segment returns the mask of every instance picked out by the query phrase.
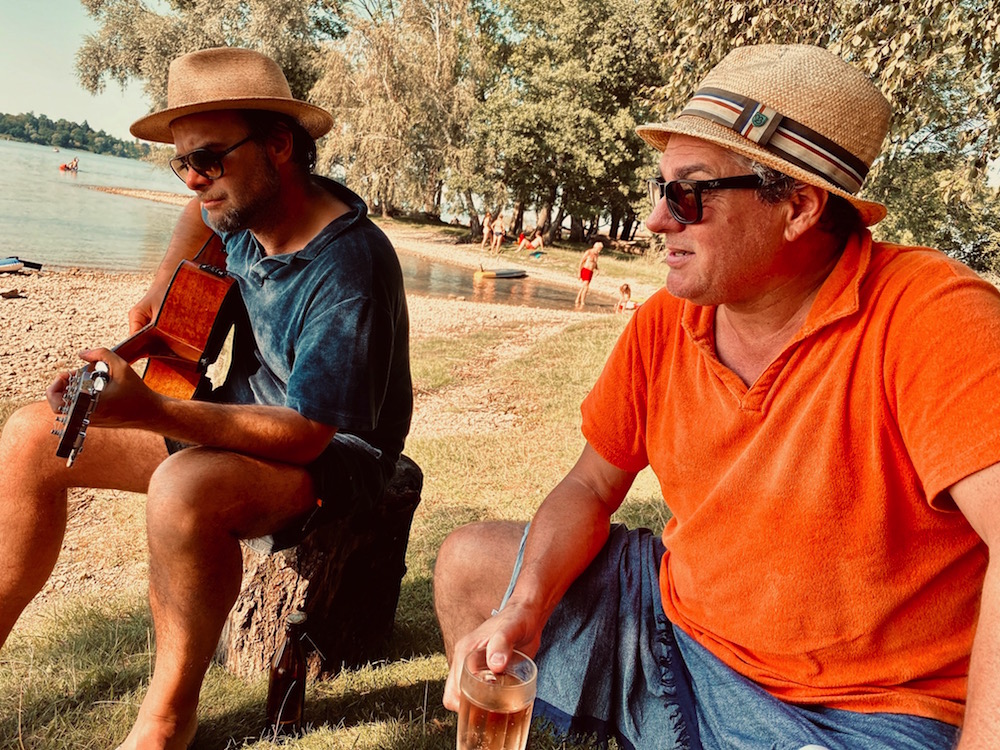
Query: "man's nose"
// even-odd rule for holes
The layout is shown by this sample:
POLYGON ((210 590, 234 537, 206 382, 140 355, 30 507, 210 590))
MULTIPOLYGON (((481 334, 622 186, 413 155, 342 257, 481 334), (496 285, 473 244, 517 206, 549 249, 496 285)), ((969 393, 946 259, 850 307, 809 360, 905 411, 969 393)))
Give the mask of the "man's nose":
POLYGON ((675 219, 670 212, 665 198, 660 198, 656 205, 645 221, 647 227, 651 232, 659 234, 671 233, 679 231, 685 226, 675 219))

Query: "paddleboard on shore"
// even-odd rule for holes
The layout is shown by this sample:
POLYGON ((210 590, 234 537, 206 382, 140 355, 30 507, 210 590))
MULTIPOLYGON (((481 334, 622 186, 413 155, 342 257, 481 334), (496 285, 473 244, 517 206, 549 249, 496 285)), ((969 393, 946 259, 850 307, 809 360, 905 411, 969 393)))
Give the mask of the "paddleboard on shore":
POLYGON ((0 273, 5 272, 12 272, 21 270, 23 268, 34 270, 41 270, 42 264, 22 260, 16 257, 0 258, 0 273))
POLYGON ((474 272, 474 279, 495 279, 493 278, 506 279, 523 278, 528 276, 526 271, 519 269, 508 268, 502 269, 481 269, 474 272))

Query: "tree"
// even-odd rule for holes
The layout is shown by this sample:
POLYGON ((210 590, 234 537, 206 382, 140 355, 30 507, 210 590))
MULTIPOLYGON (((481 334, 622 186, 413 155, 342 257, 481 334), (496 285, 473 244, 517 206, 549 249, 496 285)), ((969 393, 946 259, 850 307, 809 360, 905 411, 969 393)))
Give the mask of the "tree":
POLYGON ((98 31, 86 37, 76 56, 77 73, 84 88, 91 93, 101 93, 111 80, 124 88, 131 79, 142 81, 144 93, 154 109, 165 107, 167 75, 170 61, 181 54, 210 47, 227 45, 253 48, 272 57, 284 70, 294 96, 304 99, 318 77, 317 54, 323 42, 343 36, 344 30, 340 22, 341 0, 168 0, 168 11, 161 13, 153 11, 141 0, 80 0, 88 14, 100 24, 98 31))
POLYGON ((674 26, 660 35, 664 50, 659 60, 671 74, 653 94, 654 108, 662 118, 679 110, 708 70, 732 48, 750 43, 814 43, 828 48, 869 74, 893 105, 894 115, 884 152, 869 177, 866 196, 887 203, 891 217, 879 231, 890 240, 911 237, 924 242, 935 242, 981 267, 989 265, 989 257, 1000 252, 996 242, 998 216, 985 185, 987 164, 1000 154, 1000 4, 995 0, 919 0, 889 4, 878 0, 803 0, 779 4, 768 0, 675 0, 674 26), (994 238, 987 246, 971 240, 977 235, 994 238), (973 205, 986 210, 977 218, 973 205), (948 225, 967 227, 954 233, 948 225))
POLYGON ((324 57, 324 73, 312 92, 315 98, 336 113, 341 124, 325 143, 321 156, 325 166, 342 169, 348 181, 361 186, 376 210, 392 212, 396 206, 420 207, 425 214, 439 216, 448 168, 461 162, 458 153, 465 140, 464 131, 476 103, 469 71, 475 54, 476 25, 468 0, 362 0, 347 18, 351 30, 341 44, 332 45, 324 57))
POLYGON ((614 237, 623 220, 632 221, 642 196, 635 173, 652 169, 653 154, 634 133, 635 125, 646 120, 649 100, 640 94, 661 79, 658 67, 650 63, 658 52, 658 31, 668 8, 664 0, 563 0, 542 6, 529 0, 504 0, 500 18, 506 45, 502 72, 470 132, 478 150, 495 152, 495 182, 505 186, 509 203, 533 206, 551 241, 559 234, 564 218, 570 217, 572 240, 582 241, 587 227, 596 231, 596 217, 610 215, 614 237))

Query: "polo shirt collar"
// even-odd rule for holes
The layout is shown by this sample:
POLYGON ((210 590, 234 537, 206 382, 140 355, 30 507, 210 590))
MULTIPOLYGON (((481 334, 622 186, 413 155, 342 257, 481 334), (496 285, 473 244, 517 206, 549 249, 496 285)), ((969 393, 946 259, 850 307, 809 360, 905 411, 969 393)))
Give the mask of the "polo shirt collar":
MULTIPOLYGON (((872 236, 867 228, 849 237, 841 254, 833 269, 821 286, 802 327, 789 343, 789 347, 814 334, 832 323, 856 313, 860 308, 860 289, 870 265, 872 254, 872 236)), ((685 300, 682 315, 682 326, 690 338, 701 347, 708 347, 714 355, 714 326, 716 306, 699 306, 685 300)))
POLYGON ((348 206, 348 211, 332 221, 325 227, 300 250, 272 256, 267 256, 254 236, 250 232, 250 240, 253 244, 258 256, 255 272, 261 282, 278 269, 294 262, 308 262, 313 260, 328 247, 329 242, 350 229, 367 217, 367 206, 361 198, 347 187, 333 180, 314 174, 313 179, 318 182, 321 186, 348 206))

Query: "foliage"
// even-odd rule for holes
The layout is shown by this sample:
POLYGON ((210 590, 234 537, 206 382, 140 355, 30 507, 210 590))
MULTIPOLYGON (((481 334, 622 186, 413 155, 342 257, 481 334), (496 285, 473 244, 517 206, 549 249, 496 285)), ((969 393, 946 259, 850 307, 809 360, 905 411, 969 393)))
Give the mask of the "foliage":
POLYGON ((145 94, 154 110, 166 106, 166 80, 170 61, 180 54, 216 46, 238 46, 256 49, 272 57, 284 70, 294 96, 305 98, 317 77, 316 58, 321 43, 342 36, 340 0, 169 0, 167 11, 160 13, 151 10, 143 0, 80 0, 89 15, 100 24, 98 31, 86 37, 76 57, 77 72, 85 89, 93 94, 103 92, 109 80, 124 87, 130 79, 142 80, 145 94))
POLYGON ((559 215, 550 224, 550 242, 566 214, 572 216, 572 240, 584 240, 583 222, 594 224, 600 214, 610 213, 614 218, 632 215, 641 197, 636 173, 651 169, 654 157, 633 132, 636 125, 647 119, 648 106, 634 96, 636 91, 662 81, 660 71, 651 62, 656 54, 661 20, 667 16, 668 4, 659 0, 564 0, 542 6, 529 0, 505 0, 506 37, 512 45, 501 78, 480 115, 486 124, 475 131, 483 140, 480 148, 496 151, 495 180, 508 187, 511 200, 538 206, 543 224, 558 201, 559 215))
POLYGON ((152 153, 151 145, 123 141, 107 134, 104 130, 94 131, 86 121, 80 124, 62 119, 54 121, 43 114, 37 116, 32 113, 24 113, 16 115, 0 113, 0 137, 8 137, 15 140, 62 148, 68 148, 128 158, 146 158, 152 153))
POLYGON ((272 55, 288 74, 294 95, 329 107, 339 125, 321 146, 320 165, 362 193, 377 210, 440 213, 445 207, 470 216, 474 237, 482 211, 503 209, 516 233, 524 208, 534 208, 552 243, 568 216, 572 240, 581 240, 607 223, 609 236, 628 233, 644 209, 643 177, 654 169, 656 154, 634 135, 635 125, 676 113, 708 70, 736 45, 770 42, 800 42, 824 45, 871 75, 893 104, 895 115, 885 149, 869 179, 866 196, 888 203, 891 218, 880 228, 881 238, 933 243, 981 268, 990 267, 999 251, 1000 206, 985 185, 987 165, 1000 155, 1000 0, 784 0, 556 0, 541 4, 531 0, 161 0, 155 13, 144 0, 80 0, 101 27, 78 52, 78 71, 86 89, 99 92, 107 83, 140 79, 154 108, 164 105, 167 64, 178 53, 221 44, 248 46, 272 55))
POLYGON ((324 58, 324 74, 312 92, 315 99, 337 113, 341 124, 327 140, 320 156, 325 166, 342 169, 348 182, 357 186, 379 212, 393 213, 396 204, 422 208, 425 213, 439 215, 446 169, 460 143, 474 104, 468 50, 475 44, 476 28, 467 0, 364 0, 356 3, 346 19, 351 29, 342 44, 331 45, 324 58))
POLYGON ((999 251, 1000 210, 986 185, 986 165, 1000 154, 1000 4, 995 0, 915 0, 890 4, 877 0, 806 0, 776 3, 771 0, 674 0, 674 26, 661 32, 662 62, 672 75, 649 95, 661 117, 679 110, 704 75, 732 48, 755 43, 810 43, 825 46, 869 74, 893 105, 894 115, 884 152, 871 173, 865 195, 887 204, 891 219, 879 230, 884 238, 934 243, 983 269, 999 251))

